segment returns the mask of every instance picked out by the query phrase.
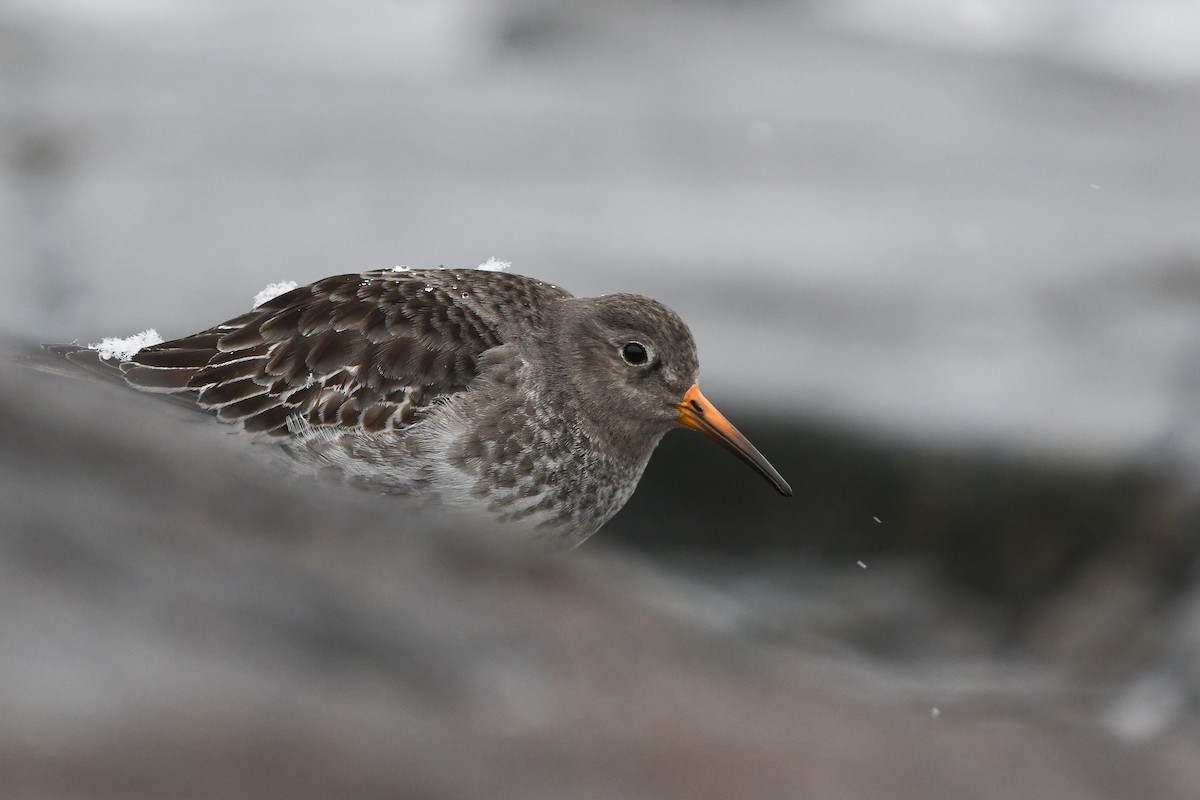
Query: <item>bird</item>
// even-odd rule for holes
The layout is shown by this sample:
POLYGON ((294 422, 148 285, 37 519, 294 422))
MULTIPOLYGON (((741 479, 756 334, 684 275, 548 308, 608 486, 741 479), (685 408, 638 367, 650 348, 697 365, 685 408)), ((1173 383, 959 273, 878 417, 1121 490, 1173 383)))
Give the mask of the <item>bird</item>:
POLYGON ((227 321, 194 334, 117 356, 80 345, 45 345, 51 351, 142 391, 163 393, 283 448, 297 463, 338 473, 353 483, 573 547, 590 537, 628 501, 661 438, 676 426, 695 429, 732 452, 788 497, 792 488, 757 449, 703 396, 697 383, 699 367, 694 336, 680 317, 657 300, 629 292, 578 298, 553 283, 497 270, 392 268, 331 276, 284 292, 227 321))

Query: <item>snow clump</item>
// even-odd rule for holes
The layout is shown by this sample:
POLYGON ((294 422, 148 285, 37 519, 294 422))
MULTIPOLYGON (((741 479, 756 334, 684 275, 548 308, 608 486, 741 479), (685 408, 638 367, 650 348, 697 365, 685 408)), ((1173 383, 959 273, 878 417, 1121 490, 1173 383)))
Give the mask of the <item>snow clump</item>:
POLYGON ((98 343, 87 344, 88 349, 96 350, 101 360, 109 360, 115 358, 121 361, 130 360, 137 352, 146 347, 162 343, 163 339, 155 329, 151 328, 126 338, 110 337, 104 338, 98 343))
POLYGON ((256 308, 274 298, 287 292, 297 288, 298 284, 293 281, 284 281, 270 284, 256 294, 253 300, 253 308, 256 308))
POLYGON ((511 262, 500 260, 493 256, 478 266, 478 269, 490 271, 505 271, 512 266, 511 262))

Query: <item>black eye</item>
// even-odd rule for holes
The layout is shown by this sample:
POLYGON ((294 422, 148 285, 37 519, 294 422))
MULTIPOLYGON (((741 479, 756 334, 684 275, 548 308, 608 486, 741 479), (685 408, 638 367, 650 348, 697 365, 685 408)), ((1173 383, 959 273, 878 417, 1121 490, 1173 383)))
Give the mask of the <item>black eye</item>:
POLYGON ((642 344, 638 342, 629 342, 622 347, 621 352, 622 357, 628 364, 636 366, 645 364, 649 359, 649 354, 647 348, 642 344))

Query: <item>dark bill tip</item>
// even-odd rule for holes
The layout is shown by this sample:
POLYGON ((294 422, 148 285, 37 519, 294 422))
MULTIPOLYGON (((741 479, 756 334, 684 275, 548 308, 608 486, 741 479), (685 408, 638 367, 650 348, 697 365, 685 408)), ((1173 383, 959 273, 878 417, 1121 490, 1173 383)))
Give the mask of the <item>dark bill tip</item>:
POLYGON ((678 423, 698 431, 716 441, 753 468, 773 485, 780 494, 790 497, 793 493, 790 486, 759 451, 703 396, 698 386, 694 384, 685 394, 684 399, 674 406, 680 413, 678 423))

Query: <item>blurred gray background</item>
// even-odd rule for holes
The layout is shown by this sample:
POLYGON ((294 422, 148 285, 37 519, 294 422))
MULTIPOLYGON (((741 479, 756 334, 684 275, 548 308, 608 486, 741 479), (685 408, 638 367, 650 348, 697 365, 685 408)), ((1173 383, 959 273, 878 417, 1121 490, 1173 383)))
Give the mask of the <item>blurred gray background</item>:
POLYGON ((663 299, 692 321, 702 349, 705 383, 716 398, 783 416, 829 415, 909 433, 1106 458, 1154 446, 1181 421, 1199 326, 1200 180, 1200 11, 1190 2, 920 0, 828 2, 560 2, 456 0, 270 3, 7 1, 3 8, 3 140, 0 258, 19 303, 5 313, 5 327, 55 339, 125 334, 150 326, 179 335, 240 311, 263 284, 396 264, 473 266, 494 255, 582 294, 636 289, 663 299))
MULTIPOLYGON (((660 298, 690 322, 700 346, 704 392, 757 443, 798 491, 789 502, 699 436, 668 436, 633 502, 574 563, 616 559, 648 574, 645 607, 683 607, 726 647, 752 640, 773 659, 828 658, 835 668, 812 679, 818 687, 852 663, 882 695, 928 709, 964 695, 987 721, 1042 705, 1072 719, 1064 774, 1088 775, 1091 763, 1150 758, 1115 782, 1049 787, 1018 753, 1005 768, 1031 781, 1020 795, 986 780, 977 797, 1185 797, 1200 698, 1200 601, 1195 480, 1200 438, 1200 4, 1183 0, 634 0, 597 3, 538 0, 358 0, 348 3, 199 0, 0 0, 0 269, 7 282, 0 332, 21 341, 91 341, 153 327, 170 339, 240 314, 265 284, 386 266, 474 266, 493 256, 581 295, 632 290, 660 298), (686 599, 648 587, 669 579, 687 585, 686 599)), ((42 508, 58 532, 89 524, 58 511, 53 494, 23 502, 42 508)), ((33 670, 13 639, 0 644, 0 670, 33 670)), ((912 784, 913 796, 964 796, 958 783, 912 784)), ((89 397, 94 387, 74 382, 44 391, 89 397)), ((1021 724, 1066 735, 1036 714, 1021 724)), ((837 771, 817 796, 839 796, 837 771)), ((170 453, 169 435, 144 444, 170 453)))

